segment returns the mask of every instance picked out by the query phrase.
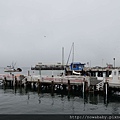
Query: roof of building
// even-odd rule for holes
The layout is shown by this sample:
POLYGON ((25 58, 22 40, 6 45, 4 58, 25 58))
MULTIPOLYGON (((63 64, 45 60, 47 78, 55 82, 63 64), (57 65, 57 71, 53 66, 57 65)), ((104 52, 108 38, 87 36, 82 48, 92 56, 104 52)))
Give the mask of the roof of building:
POLYGON ((85 63, 75 62, 70 63, 73 64, 78 64, 85 65, 85 63))

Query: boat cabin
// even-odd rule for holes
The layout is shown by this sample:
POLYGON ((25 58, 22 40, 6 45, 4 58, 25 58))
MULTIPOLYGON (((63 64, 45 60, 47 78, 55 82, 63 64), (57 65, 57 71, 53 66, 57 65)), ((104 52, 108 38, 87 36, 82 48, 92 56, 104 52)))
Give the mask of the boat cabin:
POLYGON ((71 63, 69 67, 70 67, 70 70, 79 71, 83 70, 83 69, 85 65, 86 64, 83 64, 79 62, 75 62, 71 63))

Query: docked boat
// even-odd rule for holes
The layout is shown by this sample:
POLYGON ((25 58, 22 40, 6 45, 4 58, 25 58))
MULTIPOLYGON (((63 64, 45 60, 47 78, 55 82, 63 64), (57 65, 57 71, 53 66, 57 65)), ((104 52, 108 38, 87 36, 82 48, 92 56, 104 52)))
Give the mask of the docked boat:
POLYGON ((66 66, 65 69, 65 74, 68 75, 84 75, 85 74, 84 71, 84 65, 86 65, 79 62, 72 62, 71 64, 66 66))

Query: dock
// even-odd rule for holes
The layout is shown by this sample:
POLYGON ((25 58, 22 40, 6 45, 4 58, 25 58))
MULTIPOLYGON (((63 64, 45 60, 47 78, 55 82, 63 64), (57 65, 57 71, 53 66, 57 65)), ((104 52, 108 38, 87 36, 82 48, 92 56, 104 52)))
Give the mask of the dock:
POLYGON ((78 92, 76 93, 84 92, 88 92, 88 87, 90 83, 90 81, 89 83, 90 77, 78 76, 48 76, 32 75, 26 75, 28 76, 20 75, 10 75, 8 76, 4 76, 3 79, 3 86, 5 87, 9 86, 14 87, 22 87, 38 89, 41 91, 44 90, 46 90, 50 92, 53 91, 51 92, 55 91, 54 92, 58 91, 71 92, 73 93, 78 92))
MULTIPOLYGON (((100 74, 96 73, 95 72, 95 76, 91 76, 75 75, 67 75, 69 76, 62 75, 64 74, 54 76, 54 75, 49 76, 35 75, 29 75, 31 74, 26 75, 16 74, 12 74, 0 75, 0 79, 3 81, 0 81, 1 84, 4 84, 1 86, 7 87, 5 86, 18 87, 22 87, 33 88, 38 89, 42 91, 43 90, 52 91, 56 92, 57 91, 64 91, 76 93, 75 92, 79 93, 81 92, 85 93, 86 91, 87 93, 90 92, 96 93, 95 92, 99 93, 102 92, 107 95, 111 92, 120 91, 120 69, 110 69, 111 73, 109 76, 105 74, 103 74, 103 77, 99 76, 101 77, 97 76, 100 74)), ((99 71, 97 70, 94 71, 99 72, 101 69, 99 71)), ((104 72, 106 73, 107 72, 103 70, 103 72, 104 72)))
POLYGON ((94 92, 99 92, 103 90, 104 89, 100 89, 103 87, 103 82, 101 85, 101 81, 98 81, 96 77, 82 76, 73 75, 67 76, 62 75, 56 76, 50 76, 32 75, 26 75, 28 76, 20 75, 4 75, 3 80, 3 87, 5 88, 9 86, 15 88, 19 87, 23 87, 33 89, 39 91, 44 91, 53 93, 56 92, 62 92, 68 94, 68 93, 75 94, 85 93, 94 92), (97 90, 96 88, 97 85, 97 90))

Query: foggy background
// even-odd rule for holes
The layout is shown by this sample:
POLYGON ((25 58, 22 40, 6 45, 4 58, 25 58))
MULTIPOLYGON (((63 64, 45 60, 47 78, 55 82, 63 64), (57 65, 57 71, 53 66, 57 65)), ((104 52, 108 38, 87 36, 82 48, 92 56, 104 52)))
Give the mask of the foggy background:
MULTIPOLYGON (((53 63, 62 62, 62 47, 64 47, 64 63, 66 64, 71 47, 74 41, 74 61, 84 63, 90 62, 91 66, 106 66, 106 62, 107 63, 113 64, 113 58, 115 58, 115 65, 120 67, 120 13, 119 15, 120 9, 120 0, 0 0, 0 67, 5 67, 15 61, 17 66, 33 66, 39 62, 46 63, 53 63)), ((70 58, 69 62, 72 62, 72 58, 70 58)))

